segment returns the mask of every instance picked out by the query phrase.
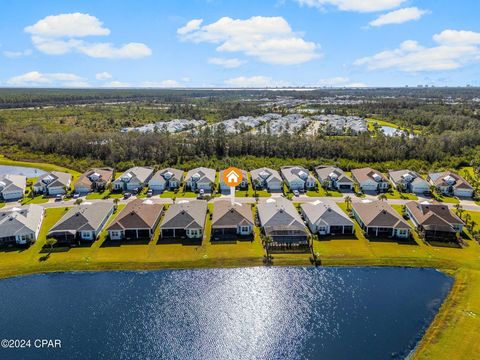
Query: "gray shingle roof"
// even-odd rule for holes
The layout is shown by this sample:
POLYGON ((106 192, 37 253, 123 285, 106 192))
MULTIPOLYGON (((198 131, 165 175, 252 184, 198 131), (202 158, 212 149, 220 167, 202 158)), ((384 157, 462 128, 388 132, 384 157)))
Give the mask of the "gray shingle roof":
POLYGON ((18 175, 6 174, 8 175, 0 176, 0 192, 19 191, 20 189, 23 193, 25 192, 26 184, 26 177, 22 175, 18 175))
POLYGON ((349 218, 337 205, 333 203, 328 205, 319 201, 314 203, 305 203, 300 206, 309 222, 315 224, 325 224, 331 226, 353 226, 353 222, 349 218))
POLYGON ((132 167, 123 173, 116 181, 116 182, 120 181, 124 181, 122 179, 126 177, 130 176, 130 180, 128 181, 138 182, 144 184, 149 178, 152 174, 153 173, 153 169, 149 167, 132 167))
POLYGON ((292 203, 292 202, 284 198, 279 197, 277 198, 270 198, 263 203, 258 204, 257 208, 261 226, 269 231, 273 231, 280 229, 302 230, 306 232, 306 229, 302 219, 292 203))
POLYGON ((216 174, 216 170, 210 168, 201 167, 190 170, 187 174, 186 177, 186 181, 190 181, 194 175, 200 177, 195 181, 200 183, 209 182, 213 183, 215 182, 216 174))
POLYGON ((22 235, 36 231, 42 220, 44 211, 43 207, 39 205, 30 205, 5 209, 0 210, 0 237, 7 237, 11 236, 22 235))
POLYGON ((49 232, 66 231, 74 231, 76 232, 81 231, 96 230, 104 220, 107 215, 112 211, 114 205, 109 202, 97 202, 93 203, 84 203, 74 207, 67 212, 53 227, 49 232))
POLYGON ((69 187, 71 179, 71 174, 63 172, 53 171, 43 175, 41 175, 38 179, 34 186, 38 186, 55 187, 69 187))
POLYGON ((274 170, 275 169, 267 168, 263 167, 258 169, 252 170, 251 171, 252 182, 255 182, 255 180, 262 182, 266 179, 267 183, 274 182, 282 182, 282 179, 278 171, 274 170))
POLYGON ((161 183, 166 183, 166 176, 167 178, 169 174, 172 177, 169 177, 169 181, 175 181, 180 183, 182 181, 184 173, 183 170, 179 170, 174 168, 165 168, 156 172, 150 180, 151 181, 157 181, 161 183))
POLYGON ((321 182, 326 181, 333 180, 332 177, 335 176, 337 177, 337 181, 340 182, 345 183, 349 183, 353 184, 353 180, 345 174, 345 172, 341 169, 337 167, 333 166, 319 166, 315 168, 315 169, 317 176, 321 182))
POLYGON ((313 179, 308 170, 300 166, 282 166, 281 169, 281 173, 284 179, 288 182, 294 181, 298 180, 305 181, 308 179, 313 179))
POLYGON ((184 201, 170 205, 166 212, 161 225, 162 228, 184 228, 184 229, 193 227, 197 228, 199 227, 204 228, 205 224, 205 219, 207 211, 207 201, 193 200, 191 201, 184 201))

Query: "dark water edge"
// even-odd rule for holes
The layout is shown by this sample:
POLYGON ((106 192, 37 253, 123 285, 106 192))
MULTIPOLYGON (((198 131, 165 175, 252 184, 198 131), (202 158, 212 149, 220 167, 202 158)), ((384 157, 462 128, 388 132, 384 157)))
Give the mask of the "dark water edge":
POLYGON ((179 270, 59 273, 27 276, 0 280, 3 309, 0 313, 0 339, 61 339, 62 349, 0 349, 0 359, 203 359, 402 359, 408 356, 421 339, 451 288, 454 279, 434 269, 369 267, 325 268, 301 267, 256 267, 250 268, 179 270))

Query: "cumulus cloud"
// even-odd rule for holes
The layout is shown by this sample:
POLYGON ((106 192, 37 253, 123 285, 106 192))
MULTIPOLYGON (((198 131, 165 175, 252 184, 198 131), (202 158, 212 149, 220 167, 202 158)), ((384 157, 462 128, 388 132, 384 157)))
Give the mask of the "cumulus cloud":
POLYGON ((368 57, 361 58, 355 61, 355 65, 364 66, 371 70, 382 69, 396 69, 407 72, 434 71, 457 69, 469 63, 480 61, 480 33, 469 31, 445 30, 440 33, 433 36, 436 46, 430 47, 425 47, 421 45, 416 41, 408 40, 401 43, 399 48, 392 50, 386 50, 368 57))
POLYGON ((392 9, 397 7, 406 2, 408 0, 296 0, 300 5, 304 5, 310 7, 324 8, 330 6, 337 8, 338 10, 345 11, 362 12, 362 13, 383 11, 392 9))
POLYGON ((208 59, 208 63, 220 66, 231 69, 232 68, 236 68, 244 64, 246 62, 235 58, 220 58, 214 57, 208 59))
POLYGON ((349 78, 347 77, 342 77, 338 76, 338 77, 327 78, 319 80, 318 84, 316 85, 321 86, 332 86, 332 87, 336 86, 340 86, 347 83, 349 80, 349 78))
POLYGON ((245 20, 224 17, 213 23, 204 26, 199 18, 192 24, 193 19, 185 26, 176 31, 182 40, 197 43, 211 43, 219 45, 215 48, 218 52, 241 53, 256 58, 265 63, 286 65, 303 63, 313 60, 319 56, 317 52, 319 45, 304 40, 301 35, 294 32, 286 20, 281 17, 269 17, 255 16, 245 20))
POLYGON ((112 78, 112 75, 110 73, 106 72, 100 72, 102 73, 97 73, 95 76, 96 79, 99 80, 107 80, 112 78))
POLYGON ((429 12, 426 10, 419 9, 416 7, 408 7, 410 8, 405 8, 397 10, 381 15, 376 19, 370 22, 369 25, 374 27, 378 27, 391 24, 401 24, 409 21, 418 20, 425 14, 429 12))
POLYGON ((238 88, 242 88, 246 87, 251 88, 258 88, 277 87, 281 87, 288 86, 287 82, 271 80, 272 78, 264 76, 253 76, 249 77, 241 76, 234 78, 228 79, 224 81, 225 85, 232 87, 238 88))
POLYGON ((76 13, 53 15, 43 18, 33 25, 25 27, 25 31, 30 34, 33 45, 41 52, 51 55, 60 55, 74 52, 78 52, 91 57, 100 58, 129 58, 133 59, 145 57, 151 55, 151 49, 145 44, 135 42, 124 44, 119 47, 107 42, 94 43, 80 39, 89 36, 105 36, 110 34, 110 30, 104 27, 102 22, 95 17, 88 14, 76 13))
POLYGON ((29 56, 32 54, 32 50, 30 49, 25 49, 27 50, 17 51, 9 51, 7 50, 2 52, 3 55, 8 58, 18 58, 22 57, 29 56))
POLYGON ((43 73, 36 71, 33 71, 17 76, 10 78, 6 83, 13 86, 45 86, 52 87, 50 86, 73 87, 88 87, 89 85, 87 81, 83 78, 77 75, 70 73, 43 73))

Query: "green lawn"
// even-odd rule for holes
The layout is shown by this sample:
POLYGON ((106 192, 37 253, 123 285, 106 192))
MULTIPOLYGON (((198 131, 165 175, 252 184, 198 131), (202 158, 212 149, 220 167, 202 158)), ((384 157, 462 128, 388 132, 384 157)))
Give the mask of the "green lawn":
POLYGON ((92 192, 88 194, 87 194, 85 198, 88 200, 104 199, 113 198, 111 199, 120 198, 118 199, 123 198, 124 195, 122 193, 116 192, 112 192, 109 190, 105 190, 105 191, 100 193, 96 192, 92 192))
POLYGON ((415 194, 411 193, 401 193, 396 189, 392 189, 392 190, 386 193, 385 194, 388 199, 397 199, 414 200, 418 200, 418 198, 415 194))
POLYGON ((49 199, 44 197, 42 196, 44 195, 39 195, 32 198, 28 197, 24 197, 24 198, 21 202, 22 205, 35 204, 40 204, 48 202, 49 199))

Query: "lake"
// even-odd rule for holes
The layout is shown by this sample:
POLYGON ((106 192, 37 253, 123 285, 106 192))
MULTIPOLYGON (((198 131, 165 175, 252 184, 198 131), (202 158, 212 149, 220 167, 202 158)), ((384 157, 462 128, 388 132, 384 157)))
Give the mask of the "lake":
POLYGON ((36 358, 63 359, 341 359, 403 359, 414 349, 452 286, 453 279, 432 269, 383 268, 346 268, 259 267, 232 269, 173 270, 142 272, 58 273, 6 279, 0 281, 2 310, 0 314, 0 337, 10 339, 61 339, 62 349, 0 349, 0 359, 32 359, 36 358))
POLYGON ((39 169, 28 167, 14 166, 0 165, 0 176, 8 174, 19 175, 23 175, 27 177, 27 178, 31 178, 40 176, 46 173, 45 171, 39 169))

